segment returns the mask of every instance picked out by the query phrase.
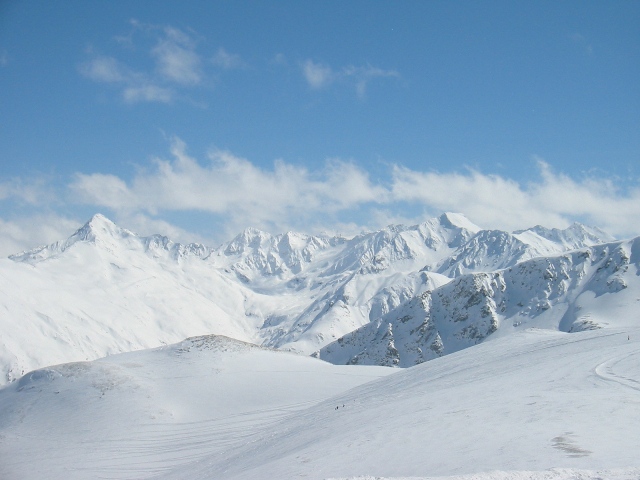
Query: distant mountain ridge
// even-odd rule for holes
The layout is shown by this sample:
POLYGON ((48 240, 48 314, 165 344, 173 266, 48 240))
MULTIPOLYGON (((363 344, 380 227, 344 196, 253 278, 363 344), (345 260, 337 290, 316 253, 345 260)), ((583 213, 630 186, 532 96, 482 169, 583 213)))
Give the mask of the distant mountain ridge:
POLYGON ((612 323, 633 325, 640 310, 640 280, 640 238, 630 241, 609 243, 554 256, 531 259, 508 268, 490 273, 475 273, 464 275, 432 291, 427 291, 405 303, 376 320, 322 348, 317 356, 332 363, 347 364, 370 364, 407 367, 463 349, 481 342, 492 334, 504 334, 532 327, 547 328, 568 333, 601 328, 612 323), (603 307, 597 299, 624 291, 630 287, 629 291, 608 300, 609 315, 603 314, 603 307), (616 320, 614 315, 623 312, 624 321, 616 320))
MULTIPOLYGON (((7 313, 0 321, 4 344, 0 346, 0 375, 9 382, 26 371, 54 363, 91 359, 113 353, 173 343, 194 335, 218 334, 261 345, 317 355, 338 362, 337 357, 354 363, 353 356, 367 350, 358 332, 381 327, 398 336, 392 312, 404 308, 415 310, 421 302, 436 305, 434 292, 450 295, 475 295, 474 287, 455 290, 454 285, 482 283, 495 272, 546 256, 555 257, 571 250, 587 249, 614 240, 602 231, 576 224, 564 230, 537 227, 512 233, 481 229, 460 214, 447 213, 414 226, 396 225, 350 238, 289 232, 278 236, 250 228, 216 249, 196 243, 183 245, 158 234, 143 238, 97 214, 66 240, 0 259, 0 304, 7 313), (331 356, 325 348, 339 339, 359 345, 356 354, 331 356)), ((416 358, 399 353, 395 362, 372 352, 378 348, 373 341, 368 354, 357 357, 384 364, 402 365, 411 364, 451 350, 453 344, 435 326, 440 339, 432 335, 414 341, 423 352, 416 358)), ((477 329, 478 334, 463 345, 470 345, 489 334, 491 322, 477 309, 468 310, 467 338, 477 329)), ((445 309, 433 318, 445 317, 454 313, 445 309)), ((535 276, 519 279, 527 284, 535 276)))
POLYGON ((119 243, 124 243, 134 248, 137 243, 143 247, 144 251, 151 253, 163 252, 175 258, 179 258, 186 255, 195 255, 203 258, 210 254, 212 249, 201 244, 193 243, 185 245, 173 242, 164 236, 158 234, 147 237, 140 237, 136 234, 128 230, 118 226, 102 214, 95 214, 91 219, 66 240, 35 248, 31 250, 8 256, 15 261, 25 262, 33 264, 63 253, 78 242, 86 242, 95 244, 108 249, 119 243))

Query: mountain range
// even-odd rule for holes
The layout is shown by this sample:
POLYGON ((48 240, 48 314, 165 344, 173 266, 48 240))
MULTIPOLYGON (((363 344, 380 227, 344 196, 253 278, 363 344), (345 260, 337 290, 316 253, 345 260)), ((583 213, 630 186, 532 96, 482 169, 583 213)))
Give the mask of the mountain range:
POLYGON ((192 335, 222 334, 249 343, 316 356, 334 363, 410 366, 478 343, 487 338, 534 326, 570 332, 627 322, 628 315, 605 320, 594 313, 602 303, 618 309, 637 308, 638 239, 618 241, 597 228, 575 224, 564 230, 536 227, 511 233, 479 228, 461 214, 447 213, 415 226, 396 225, 350 238, 290 232, 276 236, 250 228, 219 247, 176 243, 161 235, 142 237, 97 214, 67 239, 0 260, 0 328, 3 333, 0 357, 3 383, 11 382, 30 370, 57 363, 91 360, 112 354, 174 343, 192 335))

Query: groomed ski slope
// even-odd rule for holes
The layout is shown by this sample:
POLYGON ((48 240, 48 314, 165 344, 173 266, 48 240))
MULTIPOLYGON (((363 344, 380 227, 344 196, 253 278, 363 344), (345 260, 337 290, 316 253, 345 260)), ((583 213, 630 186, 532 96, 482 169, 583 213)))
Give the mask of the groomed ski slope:
POLYGON ((251 479, 280 478, 350 478, 369 475, 375 478, 455 476, 468 479, 527 478, 551 479, 608 478, 637 479, 640 468, 640 328, 629 330, 606 329, 571 334, 541 330, 530 330, 480 345, 416 366, 364 385, 295 413, 266 428, 258 439, 179 468, 162 478, 251 479), (623 469, 617 473, 601 471, 623 469))

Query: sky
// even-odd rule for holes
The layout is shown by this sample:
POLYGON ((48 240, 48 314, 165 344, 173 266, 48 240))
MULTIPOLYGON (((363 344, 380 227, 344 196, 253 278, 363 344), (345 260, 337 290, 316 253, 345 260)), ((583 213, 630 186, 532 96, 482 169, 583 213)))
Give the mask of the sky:
POLYGON ((88 1, 0 0, 0 256, 66 238, 97 212, 142 235, 160 233, 180 242, 198 241, 215 247, 250 226, 276 234, 291 230, 351 235, 393 224, 416 224, 447 211, 462 213, 479 226, 510 231, 538 225, 563 228, 576 221, 599 227, 620 238, 640 235, 640 4, 635 1, 312 1, 88 1))

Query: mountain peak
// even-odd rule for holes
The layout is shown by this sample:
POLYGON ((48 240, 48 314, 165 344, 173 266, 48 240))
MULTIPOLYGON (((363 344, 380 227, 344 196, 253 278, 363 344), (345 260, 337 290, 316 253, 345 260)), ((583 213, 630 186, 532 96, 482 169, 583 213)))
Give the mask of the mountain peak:
POLYGON ((99 213, 95 214, 79 229, 72 236, 76 235, 83 240, 87 240, 95 237, 95 234, 99 234, 101 232, 108 232, 113 231, 118 228, 113 222, 103 215, 99 213))
POLYGON ((244 252, 248 249, 257 249, 272 241, 273 237, 268 233, 252 227, 249 227, 239 234, 231 241, 229 242, 223 252, 228 255, 240 254, 244 252))
POLYGON ((598 243, 616 241, 615 237, 597 227, 589 226, 583 224, 578 222, 575 222, 564 231, 566 232, 570 232, 576 235, 576 236, 581 235, 584 237, 591 239, 594 243, 598 243))
POLYGON ((518 236, 526 242, 531 243, 531 234, 535 234, 537 237, 562 245, 564 249, 574 249, 614 241, 614 237, 600 229, 576 222, 564 229, 549 228, 538 225, 528 229, 514 232, 514 235, 518 236))
POLYGON ((94 241, 99 238, 123 238, 135 235, 130 231, 120 227, 103 215, 99 213, 93 215, 89 221, 78 230, 67 240, 66 245, 67 247, 76 242, 77 241, 94 241))
POLYGON ((446 212, 441 215, 438 219, 441 225, 446 228, 462 228, 468 230, 473 233, 476 233, 482 229, 468 219, 463 214, 451 212, 446 212))
POLYGON ((8 257, 15 261, 34 262, 38 262, 59 254, 63 252, 79 242, 98 243, 112 246, 117 240, 133 237, 137 237, 137 235, 130 231, 120 227, 103 215, 98 213, 93 215, 86 223, 66 240, 56 242, 52 244, 38 247, 34 249, 17 254, 8 257))

